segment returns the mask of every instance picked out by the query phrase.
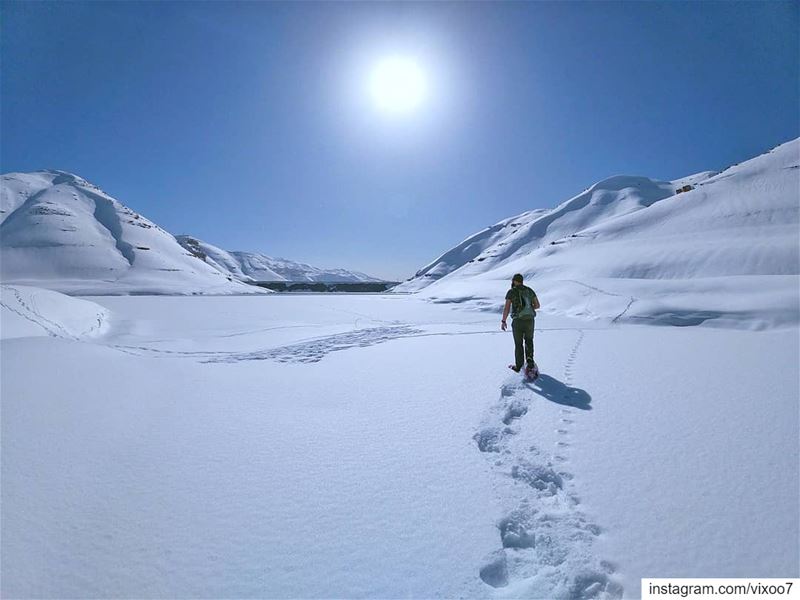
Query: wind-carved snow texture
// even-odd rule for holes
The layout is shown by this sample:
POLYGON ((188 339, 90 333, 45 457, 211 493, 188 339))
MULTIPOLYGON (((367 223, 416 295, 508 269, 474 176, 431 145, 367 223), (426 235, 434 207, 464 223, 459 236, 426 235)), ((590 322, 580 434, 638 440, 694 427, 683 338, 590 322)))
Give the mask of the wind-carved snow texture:
POLYGON ((507 588, 513 596, 576 599, 617 599, 622 597, 623 589, 612 577, 615 569, 611 563, 596 558, 593 551, 594 541, 602 529, 586 517, 580 509, 580 500, 576 493, 574 476, 567 470, 570 431, 575 410, 588 409, 589 396, 582 390, 572 387, 572 371, 584 334, 581 330, 564 368, 564 384, 543 373, 541 384, 507 383, 502 386, 499 400, 491 407, 474 437, 477 447, 491 462, 504 510, 496 523, 501 546, 484 559, 478 574, 486 584, 495 588, 507 588), (520 425, 531 410, 537 394, 561 404, 556 454, 550 455, 520 436, 520 425))
POLYGON ((127 354, 194 358, 206 363, 229 363, 258 360, 273 360, 285 363, 311 363, 320 362, 328 353, 359 347, 368 347, 395 339, 414 336, 425 333, 421 330, 405 325, 395 325, 360 329, 307 340, 283 346, 245 352, 183 351, 157 349, 144 346, 114 345, 112 347, 127 354))

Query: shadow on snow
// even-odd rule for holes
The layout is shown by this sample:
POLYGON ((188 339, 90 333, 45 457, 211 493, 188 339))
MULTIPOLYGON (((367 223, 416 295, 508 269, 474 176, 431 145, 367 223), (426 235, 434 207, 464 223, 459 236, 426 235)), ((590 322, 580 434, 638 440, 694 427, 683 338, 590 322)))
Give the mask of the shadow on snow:
POLYGON ((580 388, 570 386, 546 374, 541 374, 535 382, 529 383, 525 383, 524 385, 541 396, 557 404, 572 407, 583 410, 591 410, 591 397, 589 393, 580 388))

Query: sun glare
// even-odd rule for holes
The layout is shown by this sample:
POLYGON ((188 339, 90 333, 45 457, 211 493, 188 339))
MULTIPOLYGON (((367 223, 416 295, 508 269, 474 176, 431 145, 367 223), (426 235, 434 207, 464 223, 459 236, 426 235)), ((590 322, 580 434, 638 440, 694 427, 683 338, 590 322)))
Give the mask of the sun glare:
POLYGON ((376 104, 381 110, 392 113, 402 113, 409 112, 417 108, 425 99, 427 88, 425 73, 414 60, 400 57, 391 57, 378 62, 373 69, 370 80, 370 90, 372 97, 376 104))

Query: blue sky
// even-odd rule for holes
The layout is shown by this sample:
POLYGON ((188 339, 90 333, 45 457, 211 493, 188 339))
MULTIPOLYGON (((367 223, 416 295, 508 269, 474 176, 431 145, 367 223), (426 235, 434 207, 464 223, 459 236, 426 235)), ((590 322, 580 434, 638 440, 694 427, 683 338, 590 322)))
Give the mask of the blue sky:
POLYGON ((189 2, 2 3, 2 85, 0 166, 3 172, 58 168, 79 174, 173 233, 189 233, 226 249, 258 251, 327 267, 341 266, 392 279, 403 279, 467 236, 499 220, 534 208, 555 206, 595 182, 617 173, 672 179, 703 170, 718 170, 799 136, 800 6, 797 2, 507 2, 503 3, 189 2), (425 73, 430 91, 417 110, 397 115, 379 111, 366 89, 374 63, 388 55, 411 56, 425 73))

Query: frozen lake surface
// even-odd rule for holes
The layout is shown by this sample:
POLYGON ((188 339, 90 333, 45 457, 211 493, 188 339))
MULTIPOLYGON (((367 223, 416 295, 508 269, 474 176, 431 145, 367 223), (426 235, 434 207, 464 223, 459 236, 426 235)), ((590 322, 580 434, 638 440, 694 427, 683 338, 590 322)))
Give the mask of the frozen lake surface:
POLYGON ((2 401, 2 596, 66 597, 638 597, 640 577, 798 577, 798 338, 796 328, 755 331, 699 327, 653 327, 574 319, 541 312, 536 321, 536 358, 544 375, 533 385, 505 368, 513 356, 512 336, 498 327, 504 289, 498 290, 497 305, 436 304, 406 295, 287 295, 203 297, 68 297, 21 285, 3 289, 2 401))

